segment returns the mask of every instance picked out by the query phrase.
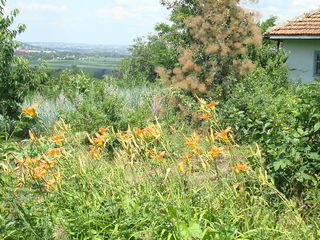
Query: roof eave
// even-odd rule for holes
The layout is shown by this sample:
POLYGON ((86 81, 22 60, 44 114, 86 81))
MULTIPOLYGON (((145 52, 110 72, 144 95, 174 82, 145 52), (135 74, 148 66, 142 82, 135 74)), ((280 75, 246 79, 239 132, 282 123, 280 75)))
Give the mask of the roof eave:
POLYGON ((294 39, 298 39, 311 40, 320 39, 320 35, 265 35, 265 37, 270 39, 273 40, 277 40, 294 39))

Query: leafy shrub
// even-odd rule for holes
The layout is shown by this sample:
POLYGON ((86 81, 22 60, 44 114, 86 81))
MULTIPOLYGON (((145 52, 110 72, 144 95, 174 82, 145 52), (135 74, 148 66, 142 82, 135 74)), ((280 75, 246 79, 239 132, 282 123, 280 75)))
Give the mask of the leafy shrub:
POLYGON ((56 97, 62 92, 68 99, 73 100, 80 94, 86 93, 89 89, 91 85, 95 80, 91 77, 89 73, 75 67, 70 69, 65 69, 56 76, 52 76, 49 82, 44 86, 42 90, 44 95, 45 95, 49 98, 52 97, 56 97))
POLYGON ((278 188, 290 195, 301 195, 303 191, 312 186, 312 181, 320 171, 319 158, 319 132, 320 126, 319 121, 320 101, 319 97, 320 91, 319 84, 313 84, 302 86, 290 84, 286 77, 286 69, 269 60, 269 64, 265 68, 259 67, 241 83, 236 86, 230 99, 224 104, 221 112, 224 116, 224 124, 234 126, 234 130, 237 134, 239 139, 244 143, 252 143, 257 142, 261 147, 266 160, 265 162, 270 174, 275 181, 278 188))
POLYGON ((87 131, 91 132, 98 126, 108 126, 114 124, 117 128, 117 124, 121 119, 121 113, 123 106, 122 101, 117 96, 113 89, 105 90, 105 82, 97 80, 91 84, 91 88, 86 90, 85 93, 78 95, 76 100, 73 101, 75 111, 64 111, 60 114, 66 121, 71 123, 74 126, 75 130, 82 131, 87 131))

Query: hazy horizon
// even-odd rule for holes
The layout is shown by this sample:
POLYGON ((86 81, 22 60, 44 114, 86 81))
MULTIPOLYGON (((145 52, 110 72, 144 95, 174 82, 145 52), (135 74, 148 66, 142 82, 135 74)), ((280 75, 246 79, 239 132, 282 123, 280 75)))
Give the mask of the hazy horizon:
POLYGON ((111 44, 95 43, 91 43, 75 42, 62 42, 64 41, 59 42, 55 42, 49 41, 50 42, 44 41, 20 41, 27 44, 39 44, 43 43, 50 44, 66 44, 83 45, 89 45, 106 46, 121 46, 119 47, 123 46, 124 47, 129 46, 131 45, 125 44, 111 44))
MULTIPOLYGON (((89 1, 69 0, 11 0, 7 1, 6 12, 16 8, 21 11, 15 21, 16 24, 21 23, 25 24, 27 28, 25 32, 18 36, 17 40, 24 42, 51 42, 74 43, 92 44, 109 45, 123 45, 127 46, 133 44, 133 39, 144 36, 154 32, 154 27, 157 22, 166 22, 170 13, 165 7, 161 5, 159 0, 93 0, 89 1)), ((272 15, 278 16, 278 22, 286 20, 316 8, 320 7, 320 3, 317 3, 313 0, 260 0, 260 3, 254 5, 250 4, 244 6, 259 11, 263 15, 262 19, 266 19, 272 15)))

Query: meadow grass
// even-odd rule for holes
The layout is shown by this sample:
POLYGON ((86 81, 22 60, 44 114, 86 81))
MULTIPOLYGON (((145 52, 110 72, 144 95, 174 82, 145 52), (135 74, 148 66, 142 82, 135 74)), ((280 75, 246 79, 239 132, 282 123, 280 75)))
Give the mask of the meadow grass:
MULTIPOLYGON (((25 140, 19 143, 7 141, 6 146, 10 146, 10 150, 2 150, 1 161, 2 180, 0 212, 0 237, 6 239, 188 239, 298 239, 317 239, 319 224, 316 217, 307 219, 303 217, 302 212, 297 202, 288 199, 275 188, 271 179, 259 164, 264 161, 257 147, 240 147, 234 142, 230 131, 211 126, 201 132, 188 132, 181 128, 162 128, 158 122, 143 129, 130 127, 127 131, 117 131, 110 127, 102 126, 95 134, 89 135, 85 132, 74 133, 71 126, 61 120, 56 122, 51 130, 42 136, 30 136, 32 140, 25 140)), ((201 109, 208 110, 207 105, 203 105, 201 109)))

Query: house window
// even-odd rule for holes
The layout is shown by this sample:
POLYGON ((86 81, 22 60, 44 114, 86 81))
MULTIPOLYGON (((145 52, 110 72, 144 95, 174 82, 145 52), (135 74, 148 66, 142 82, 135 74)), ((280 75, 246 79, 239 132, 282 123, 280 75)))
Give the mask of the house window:
POLYGON ((314 69, 314 75, 316 76, 320 76, 320 51, 316 51, 315 54, 314 69))

